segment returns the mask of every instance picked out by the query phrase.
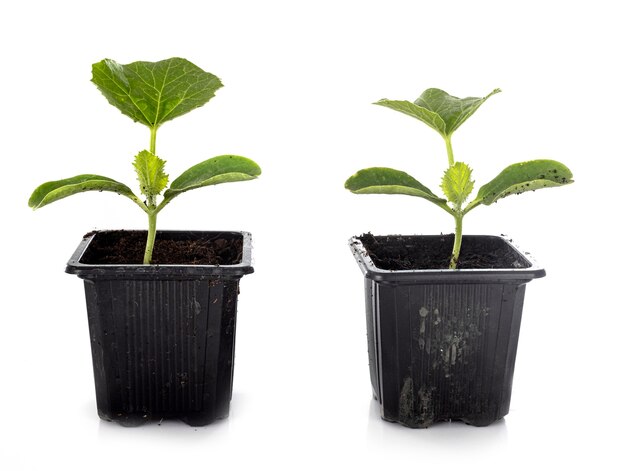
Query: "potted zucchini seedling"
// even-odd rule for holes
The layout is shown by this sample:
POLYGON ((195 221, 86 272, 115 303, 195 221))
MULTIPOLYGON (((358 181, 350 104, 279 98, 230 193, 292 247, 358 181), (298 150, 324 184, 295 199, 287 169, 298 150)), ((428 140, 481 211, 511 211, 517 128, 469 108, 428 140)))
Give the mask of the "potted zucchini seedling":
POLYGON ((566 166, 553 160, 535 160, 510 165, 492 180, 481 187, 474 198, 466 204, 475 186, 469 165, 455 160, 451 143, 452 135, 488 98, 501 91, 497 90, 482 98, 456 98, 439 89, 428 89, 414 102, 383 99, 375 103, 418 119, 437 131, 444 139, 449 161, 441 182, 441 197, 404 171, 380 167, 360 170, 346 181, 345 187, 355 194, 398 194, 422 197, 454 217, 455 234, 438 236, 374 236, 368 234, 350 239, 351 249, 365 277, 367 331, 371 379, 375 398, 379 400, 383 419, 416 428, 425 428, 437 421, 458 420, 477 426, 487 425, 505 416, 509 410, 514 366, 526 283, 535 278, 545 276, 545 272, 502 236, 462 236, 463 218, 480 205, 488 206, 510 195, 572 183, 572 174, 566 166))
POLYGON ((35 189, 28 204, 36 209, 74 194, 87 191, 108 191, 127 197, 148 215, 148 231, 97 231, 86 235, 68 263, 66 271, 84 279, 98 410, 100 418, 126 425, 137 425, 150 420, 178 418, 192 425, 204 425, 228 415, 232 389, 236 311, 239 281, 242 276, 252 272, 250 233, 241 232, 199 231, 156 231, 157 214, 176 197, 189 190, 222 183, 255 179, 262 171, 251 159, 233 155, 223 155, 206 160, 188 169, 170 183, 164 168, 165 161, 156 155, 157 130, 165 123, 207 103, 222 85, 218 78, 184 59, 173 58, 157 62, 136 62, 125 65, 106 59, 92 65, 93 82, 110 103, 130 118, 147 126, 150 131, 149 149, 138 151, 133 163, 142 198, 125 185, 108 177, 87 174, 45 183, 35 189))

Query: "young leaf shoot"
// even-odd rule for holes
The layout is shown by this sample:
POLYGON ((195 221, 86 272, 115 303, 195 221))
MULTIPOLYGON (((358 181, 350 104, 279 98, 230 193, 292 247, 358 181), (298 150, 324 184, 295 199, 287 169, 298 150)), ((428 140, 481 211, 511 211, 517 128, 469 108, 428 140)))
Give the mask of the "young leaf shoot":
POLYGON ((150 132, 149 149, 140 151, 133 162, 141 193, 146 198, 139 198, 129 187, 110 178, 97 175, 86 174, 66 179, 44 183, 35 189, 29 201, 29 206, 35 209, 74 194, 87 191, 111 191, 127 197, 139 206, 148 216, 148 233, 143 263, 151 263, 156 233, 157 214, 176 196, 188 190, 216 184, 254 179, 261 174, 261 168, 253 161, 244 157, 233 155, 223 155, 206 160, 190 168, 173 181, 167 190, 169 178, 164 169, 166 162, 157 156, 156 147, 157 132, 162 123, 178 117, 206 104, 222 86, 221 81, 214 75, 204 71, 187 60, 179 58, 172 58, 157 62, 139 62, 123 65, 107 58, 92 65, 92 80, 108 101, 125 115, 149 128, 150 132), (160 202, 158 196, 165 191, 160 202))
POLYGON ((356 194, 404 194, 423 198, 435 204, 453 216, 455 220, 455 237, 449 268, 456 269, 461 248, 463 220, 464 216, 478 205, 489 205, 507 196, 549 187, 562 186, 573 182, 571 171, 563 164, 553 160, 535 160, 513 164, 506 168, 497 176, 479 189, 476 197, 463 207, 474 189, 471 169, 466 163, 455 161, 451 140, 452 134, 490 97, 500 92, 499 88, 482 98, 457 98, 439 89, 427 89, 415 102, 382 99, 375 104, 395 110, 417 119, 437 131, 444 139, 448 161, 448 166, 444 173, 440 186, 445 198, 439 197, 413 177, 404 172, 389 168, 377 167, 360 170, 346 181, 345 188, 356 194))

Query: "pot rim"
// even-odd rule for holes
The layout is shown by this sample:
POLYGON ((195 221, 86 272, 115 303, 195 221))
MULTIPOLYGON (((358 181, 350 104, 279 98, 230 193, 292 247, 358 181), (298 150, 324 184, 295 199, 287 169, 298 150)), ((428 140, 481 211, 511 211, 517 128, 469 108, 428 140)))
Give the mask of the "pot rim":
MULTIPOLYGON (((251 233, 243 231, 209 231, 187 230, 158 230, 156 234, 168 234, 213 236, 221 234, 236 235, 241 235, 243 239, 242 257, 240 263, 228 265, 200 265, 178 264, 163 265, 123 264, 87 264, 80 261, 91 242, 98 233, 116 232, 121 230, 98 230, 85 235, 75 251, 67 263, 66 273, 75 274, 82 278, 135 278, 139 277, 160 278, 215 278, 216 276, 230 278, 240 278, 244 275, 253 272, 251 253, 252 246, 251 233)), ((123 230, 130 233, 137 232, 145 233, 146 230, 123 230)))
MULTIPOLYGON (((528 263, 528 268, 482 269, 424 269, 402 270, 391 270, 378 268, 368 254, 361 241, 355 235, 349 239, 349 245, 358 264, 365 277, 372 280, 382 282, 416 282, 445 281, 492 282, 500 280, 514 280, 526 282, 536 278, 540 278, 546 275, 545 269, 539 266, 529 253, 521 250, 508 236, 482 235, 464 235, 462 237, 481 238, 493 238, 500 239, 528 263)), ((431 237, 435 235, 427 235, 416 235, 413 237, 431 237)), ((397 234, 389 236, 402 236, 397 234)))

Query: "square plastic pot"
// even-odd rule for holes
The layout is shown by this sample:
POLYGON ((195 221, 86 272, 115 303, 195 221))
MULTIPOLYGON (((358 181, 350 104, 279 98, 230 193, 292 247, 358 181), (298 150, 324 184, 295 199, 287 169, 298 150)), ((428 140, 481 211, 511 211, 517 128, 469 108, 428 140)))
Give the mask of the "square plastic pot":
MULTIPOLYGON (((505 416, 509 410, 515 361, 526 285, 532 279, 545 276, 545 272, 503 237, 487 236, 463 236, 463 246, 479 245, 488 250, 503 246, 514 253, 519 268, 505 269, 418 270, 384 270, 376 267, 358 238, 351 238, 350 245, 365 278, 366 317, 370 373, 374 396, 380 403, 382 418, 413 428, 425 428, 438 421, 459 420, 472 425, 485 426, 505 416)), ((436 239, 436 236, 414 236, 416 240, 436 239)))
POLYGON ((138 425, 151 420, 179 419, 191 425, 204 425, 228 416, 232 391, 237 301, 239 282, 242 276, 252 272, 250 234, 237 232, 165 231, 156 234, 178 240, 223 238, 243 240, 243 254, 240 263, 233 265, 103 265, 80 262, 93 240, 110 231, 102 231, 85 237, 68 263, 66 271, 84 279, 98 413, 102 419, 130 426, 138 425))

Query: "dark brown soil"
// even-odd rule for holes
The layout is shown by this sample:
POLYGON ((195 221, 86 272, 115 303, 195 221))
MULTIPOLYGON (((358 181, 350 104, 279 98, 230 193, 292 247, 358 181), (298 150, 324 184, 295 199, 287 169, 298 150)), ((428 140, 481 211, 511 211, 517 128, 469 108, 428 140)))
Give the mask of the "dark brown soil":
MULTIPOLYGON (((439 269, 448 269, 454 241, 454 234, 435 236, 374 236, 369 232, 359 237, 373 262, 378 268, 390 270, 439 269)), ((525 268, 530 266, 526 260, 501 239, 496 237, 464 236, 457 268, 462 269, 502 269, 525 268)))
MULTIPOLYGON (((169 265, 230 265, 240 263, 242 258, 243 240, 239 234, 221 233, 214 233, 209 236, 198 238, 192 238, 189 233, 166 232, 157 234, 153 254, 152 264, 169 265)), ((81 259, 81 263, 92 264, 142 264, 147 234, 145 231, 107 231, 98 233, 81 259)))

